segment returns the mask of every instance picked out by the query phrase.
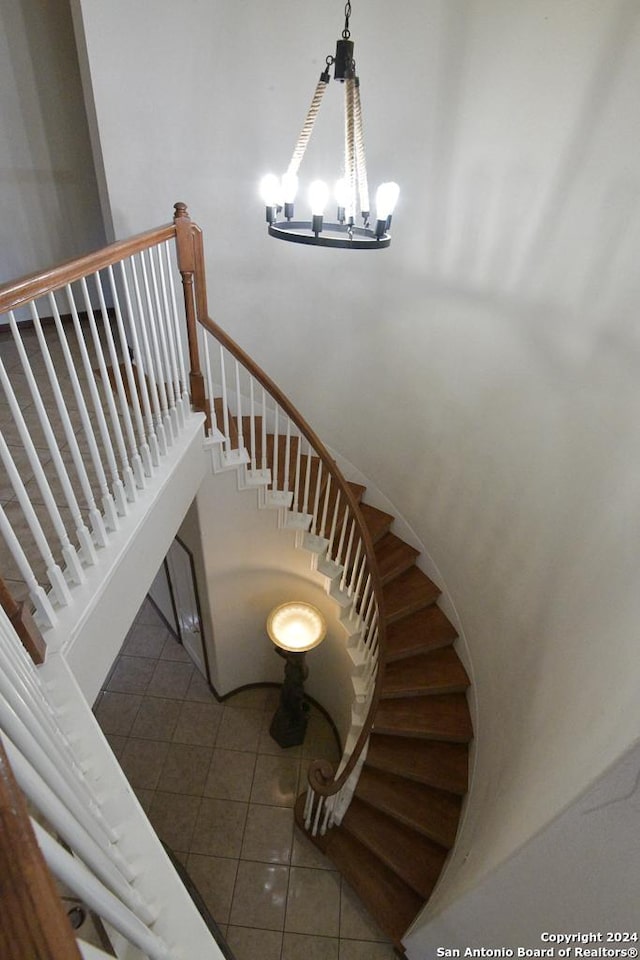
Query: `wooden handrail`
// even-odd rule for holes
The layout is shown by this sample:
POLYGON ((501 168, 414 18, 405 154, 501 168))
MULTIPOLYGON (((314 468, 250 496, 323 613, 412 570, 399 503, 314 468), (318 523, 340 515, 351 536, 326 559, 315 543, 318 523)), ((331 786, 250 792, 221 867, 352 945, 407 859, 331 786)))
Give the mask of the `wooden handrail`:
POLYGON ((78 258, 71 259, 51 268, 25 276, 0 287, 0 316, 79 279, 118 262, 126 257, 175 237, 176 233, 175 223, 171 223, 136 235, 123 241, 118 241, 78 258))
POLYGON ((30 822, 25 800, 17 784, 0 739, 0 956, 6 960, 81 960, 80 952, 53 880, 38 845, 30 822))
POLYGON ((43 664, 46 654, 46 644, 25 602, 17 602, 13 597, 8 588, 4 579, 0 575, 0 603, 12 624, 19 638, 35 664, 43 664))
POLYGON ((280 406, 310 444, 335 482, 341 494, 347 502, 364 546, 378 613, 378 668, 369 711, 351 755, 339 777, 335 779, 335 771, 332 764, 325 760, 314 761, 309 767, 308 778, 310 786, 319 794, 326 797, 334 795, 343 787, 354 768, 371 732, 376 707, 380 697, 386 657, 386 628, 383 591, 374 551, 373 541, 358 506, 357 501, 346 480, 318 436, 283 392, 255 362, 208 314, 202 233, 198 225, 192 224, 195 255, 195 294, 198 313, 198 322, 237 360, 280 406))

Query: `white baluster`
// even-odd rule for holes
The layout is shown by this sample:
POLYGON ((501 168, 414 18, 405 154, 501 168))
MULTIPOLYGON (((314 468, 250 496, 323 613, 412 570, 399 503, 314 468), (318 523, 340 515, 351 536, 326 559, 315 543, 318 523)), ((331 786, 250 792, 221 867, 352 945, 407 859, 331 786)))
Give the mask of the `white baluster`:
POLYGON ((177 305, 174 278, 174 271, 170 253, 170 241, 166 241, 164 245, 171 303, 173 320, 173 328, 175 336, 182 389, 182 397, 185 412, 189 410, 189 401, 188 378, 187 374, 181 333, 186 326, 178 310, 177 305))
POLYGON ((315 797, 315 793, 309 785, 308 787, 305 800, 305 805, 303 814, 305 829, 309 831, 312 816, 315 797))
POLYGON ((200 345, 200 352, 204 359, 204 366, 205 394, 209 401, 211 427, 210 425, 210 431, 220 431, 218 426, 214 400, 214 384, 212 374, 212 365, 210 353, 210 345, 213 341, 213 338, 207 335, 205 331, 201 328, 200 345))
POLYGON ((254 401, 254 379, 251 375, 250 380, 250 450, 251 470, 255 471, 257 467, 256 448, 256 431, 254 401))
MULTIPOLYGON (((95 547, 90 533, 83 520, 75 491, 71 483, 66 465, 63 460, 52 432, 44 430, 57 474, 62 486, 66 501, 70 508, 80 549, 80 556, 85 565, 93 565, 96 561, 95 547), (53 448, 49 440, 53 439, 53 448)), ((62 393, 48 343, 43 331, 36 305, 32 300, 30 305, 32 319, 54 396, 59 418, 62 424, 66 441, 72 449, 71 437, 75 443, 75 432, 68 413, 66 401, 62 393)), ((89 506, 90 518, 93 524, 94 519, 91 515, 91 507, 99 517, 98 524, 103 528, 102 519, 96 508, 88 478, 83 464, 82 469, 85 475, 86 489, 80 476, 81 486, 85 495, 88 488, 90 502, 89 506)), ((84 575, 81 569, 77 572, 76 582, 82 582, 84 575)), ((78 450, 78 458, 82 461, 78 450)))
POLYGON ((146 915, 142 918, 151 923, 156 918, 129 884, 137 875, 132 867, 126 862, 115 845, 111 844, 106 852, 93 837, 72 815, 39 774, 23 756, 6 735, 0 734, 8 758, 18 784, 34 806, 43 814, 51 825, 70 847, 120 899, 133 909, 141 907, 146 915))
POLYGON ((305 475, 304 492, 303 497, 302 512, 307 515, 308 512, 310 485, 311 474, 312 454, 311 445, 307 442, 306 464, 305 475))
POLYGON ((157 437, 159 454, 166 454, 168 440, 165 429, 157 379, 154 369, 149 338, 149 332, 152 325, 150 319, 148 323, 145 314, 136 264, 135 255, 129 259, 129 266, 133 280, 134 294, 139 324, 143 355, 140 369, 146 373, 150 387, 150 391, 154 414, 154 430, 157 437))
POLYGON ((340 585, 340 589, 344 591, 350 571, 350 562, 356 525, 354 519, 351 524, 348 542, 347 549, 344 561, 344 566, 340 585))
POLYGON ((38 518, 2 433, 0 431, 0 456, 19 503, 39 552, 45 564, 47 576, 51 585, 55 599, 62 606, 68 605, 71 599, 69 589, 61 569, 55 561, 45 534, 38 518))
POLYGON ((279 408, 276 402, 274 413, 274 441, 273 464, 273 473, 271 486, 273 491, 277 490, 278 478, 279 454, 279 408))
POLYGON ((148 330, 152 350, 154 375, 157 386, 166 441, 169 445, 173 443, 173 431, 169 411, 167 391, 161 357, 156 326, 157 322, 149 284, 147 265, 143 250, 138 255, 141 267, 147 312, 148 330))
MULTIPOLYGON (((118 515, 126 514, 126 498, 123 483, 119 476, 111 438, 102 405, 86 343, 84 337, 75 300, 71 286, 67 285, 65 289, 84 370, 86 380, 96 416, 98 428, 107 462, 112 478, 112 493, 118 515)), ((110 505, 103 495, 103 505, 107 514, 109 526, 113 526, 118 521, 113 517, 108 515, 110 505)), ((95 442, 95 436, 92 429, 91 434, 95 442)))
POLYGON ((316 807, 315 815, 311 832, 312 836, 316 836, 317 834, 321 815, 326 801, 324 797, 320 796, 319 795, 318 800, 316 807))
POLYGON ((57 618, 50 600, 36 578, 24 551, 10 524, 2 505, 0 503, 0 533, 6 542, 12 555, 29 590, 30 596, 36 611, 37 618, 44 627, 53 627, 57 621, 57 618))
MULTIPOLYGON (((130 412, 129 417, 132 433, 130 437, 132 464, 138 487, 143 488, 145 484, 145 476, 151 476, 152 469, 151 454, 145 431, 141 405, 130 355, 119 298, 112 265, 107 268, 109 283, 109 289, 114 306, 119 345, 130 399, 130 406, 133 412, 138 439, 136 443, 130 412)), ((123 403, 127 404, 126 391, 123 403)))
POLYGON ((348 503, 345 502, 344 507, 344 512, 342 518, 340 529, 340 536, 339 543, 335 557, 335 562, 339 565, 341 565, 341 558, 343 554, 344 545, 348 526, 349 513, 348 508, 348 503))
POLYGON ((354 597, 355 585, 361 572, 360 567, 360 563, 362 548, 362 540, 358 538, 357 549, 351 569, 352 571, 347 593, 348 592, 349 596, 354 597))
POLYGON ((318 535, 324 538, 327 536, 327 524, 329 503, 333 480, 330 473, 327 478, 327 482, 325 492, 322 516, 320 527, 318 531, 318 535))
POLYGON ((301 512, 301 506, 299 498, 300 493, 301 473, 301 457, 302 437, 297 435, 296 454, 296 458, 294 478, 294 490, 292 506, 292 511, 301 512))
MULTIPOLYGON (((99 273, 95 273, 94 278, 102 316, 103 327, 121 415, 123 422, 131 459, 129 463, 123 438, 121 456, 126 489, 130 500, 135 500, 135 487, 144 488, 144 473, 142 461, 137 448, 131 413, 124 386, 121 370, 103 290, 102 281, 99 273)), ((119 436, 122 437, 122 432, 116 412, 116 419, 119 436)), ((126 355, 128 360, 128 352, 123 351, 126 355)))
POLYGON ((333 560, 333 549, 337 528, 338 517, 341 500, 341 494, 339 490, 337 490, 332 520, 328 546, 327 551, 327 556, 329 560, 333 560))
MULTIPOLYGON (((0 382, 6 394, 7 400, 37 484, 61 547, 62 555, 68 571, 69 579, 76 583, 84 583, 85 577, 77 552, 69 539, 65 525, 54 497, 47 477, 41 463, 32 438, 2 361, 0 359, 0 382)), ((38 391, 36 408, 42 417, 41 424, 65 493, 70 495, 71 504, 75 504, 75 517, 81 528, 85 529, 76 499, 71 487, 65 466, 38 391)), ((21 481, 25 496, 29 496, 21 481)))
POLYGON ((237 406, 236 415, 236 419, 238 435, 239 440, 238 441, 239 450, 244 449, 243 423, 242 418, 242 406, 240 384, 240 367, 239 362, 235 359, 235 373, 236 395, 236 402, 237 406))
POLYGON ((144 924, 142 920, 109 891, 84 865, 65 850, 36 822, 32 818, 31 823, 44 858, 52 872, 93 910, 111 924, 127 939, 147 955, 151 960, 172 960, 172 955, 166 944, 144 924))
POLYGON ((323 475, 323 467, 322 460, 318 460, 318 465, 316 479, 315 496, 313 510, 313 519, 311 529, 311 533, 315 535, 320 535, 319 523, 320 517, 320 507, 321 487, 323 475))
POLYGON ((174 400, 179 426, 184 428, 185 418, 185 412, 182 399, 180 373, 178 367, 178 358, 176 344, 176 335, 177 317, 171 309, 163 259, 163 248, 157 246, 156 253, 160 278, 160 290, 164 311, 165 324, 164 325, 166 344, 170 368, 172 373, 174 400))
POLYGON ((288 493, 289 491, 290 457, 291 451, 291 420, 287 415, 287 424, 285 444, 284 476, 284 491, 288 493))
POLYGON ((264 474, 266 473, 267 467, 267 415, 266 392, 264 386, 262 389, 262 400, 261 445, 262 456, 261 461, 261 468, 264 474))
POLYGON ((155 308, 154 316, 157 330, 159 355, 161 362, 160 366, 163 371, 168 406, 173 435, 177 437, 179 430, 179 420, 176 405, 176 396, 173 379, 162 308, 156 270, 154 252, 158 253, 157 248, 149 248, 147 254, 149 263, 155 308))
MULTIPOLYGON (((148 381, 145 375, 145 368, 131 296, 126 268, 127 262, 132 276, 134 269, 133 260, 119 262, 121 280, 123 287, 127 315, 129 322, 129 335, 131 339, 131 347, 137 375, 131 370, 130 390, 139 398, 142 407, 148 440, 151 463, 148 467, 148 472, 151 476, 151 466, 158 467, 160 450, 151 407, 151 402, 148 381)), ((111 287, 117 300, 117 289, 112 268, 110 268, 111 287)), ((127 352, 128 341, 123 328, 121 335, 123 353, 127 352)), ((144 458, 144 444, 141 448, 144 458)), ((139 323, 143 326, 142 316, 139 323)))
POLYGON ((222 397, 223 419, 223 431, 225 438, 224 445, 227 456, 231 451, 231 446, 229 424, 229 416, 227 394, 226 374, 225 363, 225 353, 222 345, 220 345, 220 363, 221 377, 222 397))
POLYGON ((117 841, 118 835, 106 822, 96 801, 91 798, 85 783, 79 780, 71 773, 66 765, 57 766, 48 754, 46 746, 41 745, 36 736, 37 726, 32 732, 4 698, 0 698, 0 727, 43 778, 78 821, 104 846, 117 841))
POLYGON ((88 321, 104 395, 122 468, 122 479, 117 466, 113 441, 104 413, 95 375, 91 369, 90 389, 95 407, 104 445, 112 475, 115 499, 121 515, 126 512, 125 498, 132 502, 135 498, 135 484, 132 470, 129 461, 123 434, 116 406, 111 383, 86 279, 82 277, 80 281, 88 321), (101 420, 102 415, 104 426, 104 434, 101 420), (95 395, 91 385, 95 385, 95 395))
POLYGON ((0 688, 8 701, 19 714, 14 698, 22 705, 24 711, 33 715, 34 723, 37 723, 43 735, 51 744, 50 753, 56 753, 61 762, 73 767, 77 765, 68 741, 53 718, 51 711, 46 708, 41 691, 34 686, 33 678, 24 674, 12 660, 5 647, 0 647, 0 688))
POLYGON ((320 828, 320 834, 324 836, 327 830, 332 812, 335 798, 331 796, 330 798, 326 798, 324 808, 324 814, 320 828))
POLYGON ((89 449, 89 453, 95 472, 101 495, 105 519, 96 506, 91 486, 78 443, 75 431, 68 415, 64 398, 60 390, 54 390, 56 401, 75 468, 89 512, 92 532, 98 546, 106 546, 108 539, 105 522, 110 529, 116 529, 118 525, 116 507, 108 487, 105 473, 88 410, 79 380, 73 356, 64 329, 55 297, 51 292, 48 298, 66 365, 69 378, 89 449))

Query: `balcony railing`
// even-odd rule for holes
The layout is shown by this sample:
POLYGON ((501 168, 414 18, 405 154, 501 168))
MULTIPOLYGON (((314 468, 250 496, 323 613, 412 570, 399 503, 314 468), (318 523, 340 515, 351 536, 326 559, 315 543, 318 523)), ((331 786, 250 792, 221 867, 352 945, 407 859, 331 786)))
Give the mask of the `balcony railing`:
MULTIPOLYGON (((364 759, 384 667, 385 623, 382 592, 372 542, 353 491, 318 436, 282 392, 237 344, 210 318, 207 301, 202 234, 179 203, 173 223, 0 289, 0 314, 7 316, 8 330, 0 354, 0 378, 8 402, 1 422, 0 454, 8 496, 0 506, 0 534, 4 543, 0 566, 7 588, 0 598, 14 625, 26 639, 38 635, 29 625, 29 606, 45 635, 63 608, 74 603, 74 590, 97 563, 145 488, 157 481, 193 412, 205 417, 206 445, 214 447, 221 465, 243 470, 245 482, 260 488, 265 499, 285 511, 287 525, 298 528, 300 544, 312 552, 339 610, 354 668, 354 723, 337 770, 321 758, 310 764, 305 827, 314 834, 339 823, 351 799, 364 759), (28 311, 30 327, 18 320, 18 311, 28 311)), ((175 956, 154 936, 154 908, 132 888, 131 863, 119 853, 117 828, 105 818, 100 798, 95 796, 67 734, 61 731, 38 670, 16 647, 16 635, 2 611, 0 638, 0 726, 20 783, 109 895, 95 891, 95 909, 107 918, 118 915, 121 933, 152 957, 175 956)), ((54 847, 37 827, 37 837, 51 866, 71 887, 94 888, 76 862, 54 847)))

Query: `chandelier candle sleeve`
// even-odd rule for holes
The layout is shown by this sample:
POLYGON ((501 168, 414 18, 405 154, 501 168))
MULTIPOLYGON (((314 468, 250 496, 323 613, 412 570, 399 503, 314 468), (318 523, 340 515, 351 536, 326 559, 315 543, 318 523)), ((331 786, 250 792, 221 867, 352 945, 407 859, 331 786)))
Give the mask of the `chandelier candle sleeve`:
POLYGON ((376 199, 376 228, 369 226, 369 188, 366 168, 360 86, 354 55, 354 46, 349 27, 351 3, 347 2, 345 9, 345 24, 341 37, 337 40, 335 55, 326 56, 326 67, 319 79, 286 173, 280 179, 271 173, 262 179, 261 192, 266 209, 269 236, 293 242, 350 249, 382 249, 390 245, 391 218, 399 190, 397 184, 387 183, 379 187, 376 199), (342 84, 344 91, 344 158, 336 161, 342 168, 336 189, 337 214, 335 223, 326 221, 323 214, 329 194, 321 181, 315 181, 310 187, 311 218, 307 220, 294 220, 294 207, 298 185, 298 175, 330 77, 330 67, 333 67, 333 79, 342 84))

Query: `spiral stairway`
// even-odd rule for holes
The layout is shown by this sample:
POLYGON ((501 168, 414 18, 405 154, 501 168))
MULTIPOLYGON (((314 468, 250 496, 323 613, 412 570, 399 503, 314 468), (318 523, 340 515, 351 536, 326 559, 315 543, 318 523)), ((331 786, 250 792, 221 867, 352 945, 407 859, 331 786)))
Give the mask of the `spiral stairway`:
MULTIPOLYGON (((364 502, 365 487, 350 483, 373 542, 384 593, 387 628, 386 667, 366 759, 355 794, 341 825, 309 838, 333 862, 357 893, 384 933, 402 950, 401 938, 429 898, 455 840, 467 783, 468 745, 473 735, 466 694, 469 678, 455 650, 456 631, 438 605, 439 589, 415 564, 420 552, 391 532, 394 517, 364 502)), ((278 459, 278 474, 274 488, 281 491, 290 487, 284 475, 284 449, 278 459)), ((299 796, 295 810, 297 825, 304 830, 304 796, 299 796)), ((274 437, 266 435, 268 469, 274 467, 274 437)), ((238 436, 231 419, 231 446, 238 448, 238 436)), ((319 462, 315 457, 310 466, 313 482, 319 462)), ((293 471, 296 439, 290 461, 293 471)))
MULTIPOLYGON (((387 664, 367 756, 353 800, 340 825, 311 839, 348 880, 383 931, 400 947, 402 936, 430 896, 455 839, 467 782, 468 744, 473 734, 465 692, 470 680, 453 647, 456 632, 437 604, 439 589, 415 564, 419 552, 389 531, 394 517, 361 502, 360 508, 371 533, 384 588, 388 633, 387 664)), ((303 827, 304 796, 297 799, 296 822, 303 827)))

